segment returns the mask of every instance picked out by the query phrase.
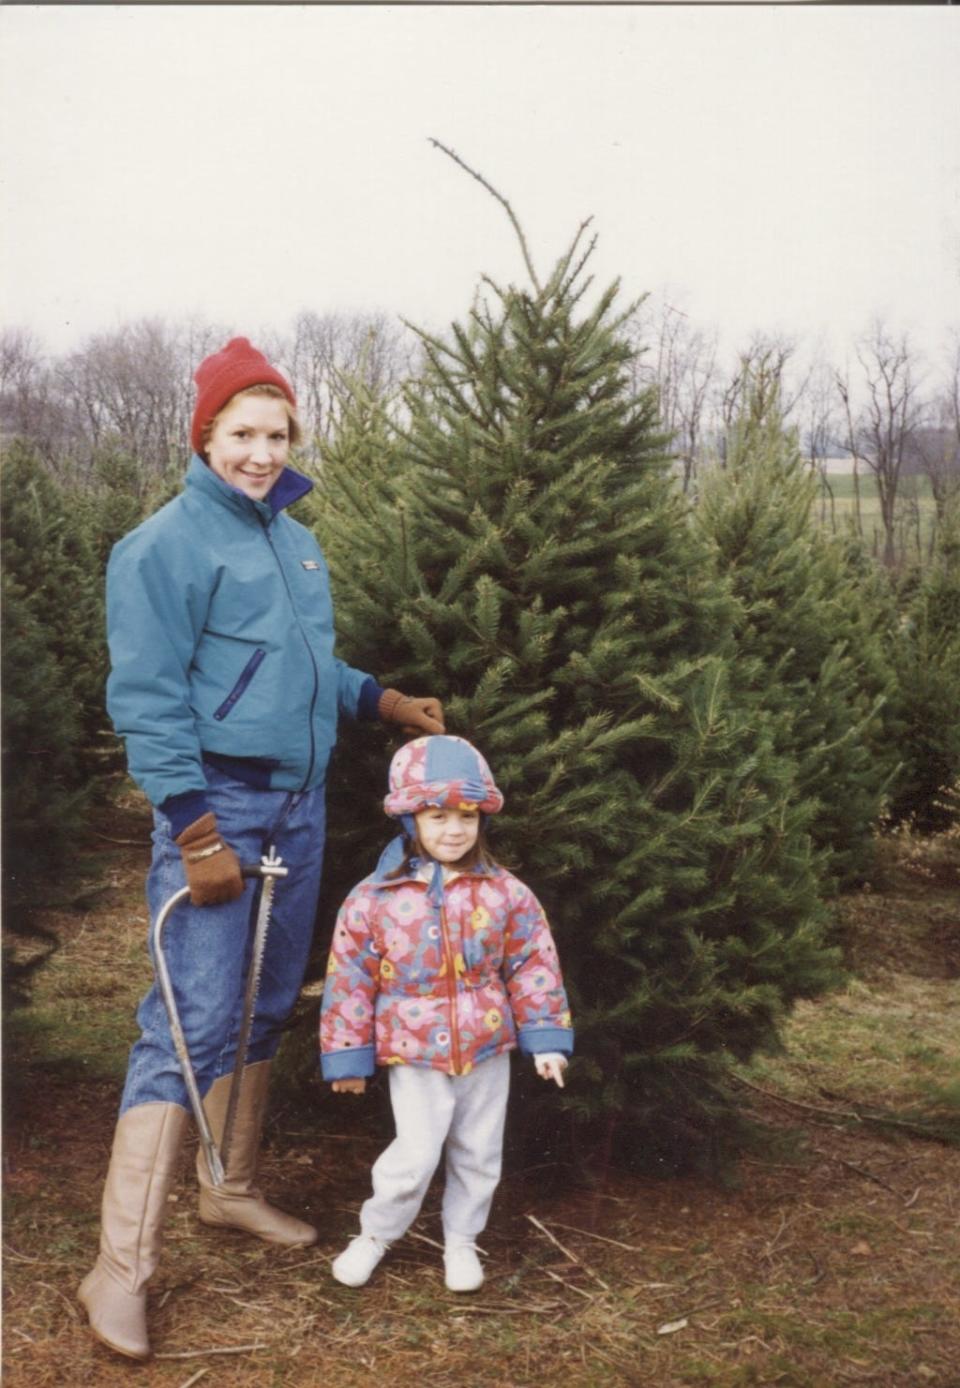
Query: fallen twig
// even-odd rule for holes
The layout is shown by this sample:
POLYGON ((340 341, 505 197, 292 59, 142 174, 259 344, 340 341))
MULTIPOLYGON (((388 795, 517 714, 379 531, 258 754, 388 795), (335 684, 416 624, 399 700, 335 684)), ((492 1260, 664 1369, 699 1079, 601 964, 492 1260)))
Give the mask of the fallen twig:
POLYGON ((447 1308, 451 1314, 456 1315, 467 1313, 481 1314, 512 1315, 547 1314, 557 1310, 564 1303, 558 1302, 552 1302, 542 1306, 528 1304, 521 1307, 472 1303, 468 1304, 453 1303, 447 1308))
POLYGON ((79 1312, 73 1302, 61 1291, 55 1287, 39 1280, 36 1285, 44 1288, 53 1292, 63 1300, 73 1320, 80 1320, 79 1312))
POLYGON ((582 1235, 632 1252, 641 1253, 647 1250, 604 1236, 565 1224, 553 1219, 553 1225, 582 1235))
POLYGON ((765 1257, 770 1258, 777 1246, 787 1226, 787 1220, 786 1215, 781 1212, 781 1221, 780 1226, 773 1240, 765 1251, 765 1257))
POLYGON ((594 1297, 589 1293, 571 1283, 566 1282, 563 1278, 548 1268, 542 1269, 548 1277, 567 1288, 576 1292, 588 1300, 593 1301, 594 1297))
POLYGON ((826 1152, 819 1148, 813 1146, 812 1150, 825 1159, 837 1162, 863 1178, 871 1181, 879 1185, 902 1200, 903 1196, 895 1187, 874 1173, 845 1159, 826 1152))
POLYGON ((527 1214, 526 1218, 556 1246, 570 1261, 584 1269, 590 1276, 594 1278, 605 1291, 610 1291, 610 1287, 604 1282, 602 1278, 585 1263, 568 1249, 532 1214, 527 1214))
POLYGON ((443 1245, 437 1241, 423 1234, 412 1231, 408 1231, 408 1237, 425 1243, 434 1248, 442 1251, 443 1245))
POLYGON ((224 1355, 245 1353, 267 1349, 268 1345, 259 1341, 251 1344, 227 1347, 215 1347, 185 1351, 155 1353, 154 1359, 186 1359, 211 1355, 224 1355))
POLYGON ((198 1380, 209 1372, 209 1368, 205 1367, 200 1369, 181 1385, 180 1388, 191 1388, 198 1380))
POLYGON ((827 1108, 787 1097, 765 1089, 745 1079, 741 1076, 736 1076, 736 1082, 776 1102, 808 1111, 819 1113, 835 1118, 849 1118, 859 1122, 863 1121, 862 1116, 853 1110, 844 1110, 827 1108))

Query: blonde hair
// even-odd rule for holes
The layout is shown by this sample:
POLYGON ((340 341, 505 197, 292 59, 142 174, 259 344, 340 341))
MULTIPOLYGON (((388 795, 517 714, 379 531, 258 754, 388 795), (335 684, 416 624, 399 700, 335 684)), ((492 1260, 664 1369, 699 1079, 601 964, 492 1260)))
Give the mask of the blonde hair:
POLYGON ((227 408, 236 400, 250 396, 262 396, 279 399, 284 404, 287 416, 290 446, 295 447, 302 441, 302 428, 296 411, 283 391, 278 387, 269 383, 258 383, 239 390, 227 400, 215 416, 205 423, 201 432, 201 452, 205 455, 210 439, 218 421, 227 408))

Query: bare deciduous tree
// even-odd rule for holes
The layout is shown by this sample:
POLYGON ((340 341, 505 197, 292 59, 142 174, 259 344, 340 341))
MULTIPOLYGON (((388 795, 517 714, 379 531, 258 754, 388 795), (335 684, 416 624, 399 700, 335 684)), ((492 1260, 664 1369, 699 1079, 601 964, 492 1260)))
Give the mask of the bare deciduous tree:
MULTIPOLYGON (((934 502, 937 528, 942 525, 949 505, 960 493, 960 330, 953 335, 950 347, 945 378, 941 387, 930 403, 923 421, 914 429, 908 448, 908 462, 928 479, 934 502)), ((931 535, 931 547, 935 542, 935 535, 931 535)))
POLYGON ((717 331, 693 328, 685 311, 664 300, 658 319, 645 312, 638 313, 629 326, 628 334, 637 344, 635 363, 635 385, 655 385, 659 394, 660 419, 682 468, 683 492, 693 491, 702 454, 708 405, 717 365, 717 331))
POLYGON ((896 337, 878 320, 856 346, 856 354, 862 373, 863 402, 858 410, 854 404, 848 375, 835 374, 847 422, 848 446, 856 464, 861 460, 875 477, 884 535, 883 562, 892 567, 896 561, 896 510, 902 472, 910 444, 921 418, 915 358, 906 333, 896 337))
POLYGON ((833 455, 842 432, 836 409, 836 386, 833 372, 823 359, 816 358, 807 376, 806 387, 799 407, 802 445, 820 481, 821 497, 820 524, 826 523, 828 507, 832 532, 836 532, 835 498, 828 467, 829 459, 833 455))
POLYGON ((307 310, 295 319, 292 341, 278 347, 278 359, 288 368, 300 405, 308 439, 327 440, 335 428, 352 380, 358 380, 378 398, 393 393, 410 371, 414 347, 402 326, 385 313, 331 313, 322 315, 307 310))
POLYGON ((145 479, 157 476, 182 454, 188 434, 192 403, 191 370, 195 363, 190 357, 198 331, 196 324, 183 329, 167 325, 162 319, 141 319, 112 331, 92 335, 81 347, 58 361, 55 374, 61 394, 82 424, 88 447, 87 466, 104 450, 119 451, 135 459, 145 479))

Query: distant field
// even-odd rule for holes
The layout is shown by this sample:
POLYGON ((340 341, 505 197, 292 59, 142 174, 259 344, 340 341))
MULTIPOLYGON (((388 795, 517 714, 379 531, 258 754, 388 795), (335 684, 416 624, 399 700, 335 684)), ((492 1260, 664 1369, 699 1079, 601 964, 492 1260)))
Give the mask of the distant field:
MULTIPOLYGON (((910 561, 926 558, 929 552, 935 509, 929 481, 926 477, 913 476, 902 480, 899 490, 895 539, 898 555, 910 561)), ((828 478, 830 492, 821 486, 816 514, 821 523, 829 525, 835 522, 838 531, 854 523, 855 513, 854 477, 852 472, 830 474, 828 478)), ((883 543, 883 531, 878 494, 874 475, 860 473, 859 480, 861 521, 864 541, 872 550, 879 551, 883 543)))

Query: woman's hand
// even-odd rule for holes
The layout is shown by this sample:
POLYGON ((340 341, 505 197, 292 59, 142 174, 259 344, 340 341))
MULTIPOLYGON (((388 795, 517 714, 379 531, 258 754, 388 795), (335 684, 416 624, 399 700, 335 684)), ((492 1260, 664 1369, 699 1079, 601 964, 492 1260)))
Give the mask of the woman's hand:
POLYGON ((442 703, 434 697, 418 698, 407 696, 394 689, 386 689, 380 697, 378 708, 379 717, 383 722, 400 724, 404 732, 412 736, 444 734, 445 730, 442 703))
POLYGON ((347 1079, 337 1080, 332 1082, 332 1090, 336 1093, 348 1093, 360 1095, 365 1094, 366 1084, 366 1078, 349 1078, 347 1079))
POLYGON ((243 894, 244 884, 239 861, 236 854, 219 834, 215 814, 207 812, 184 829, 175 841, 180 850, 192 905, 199 906, 221 904, 237 899, 243 894))

